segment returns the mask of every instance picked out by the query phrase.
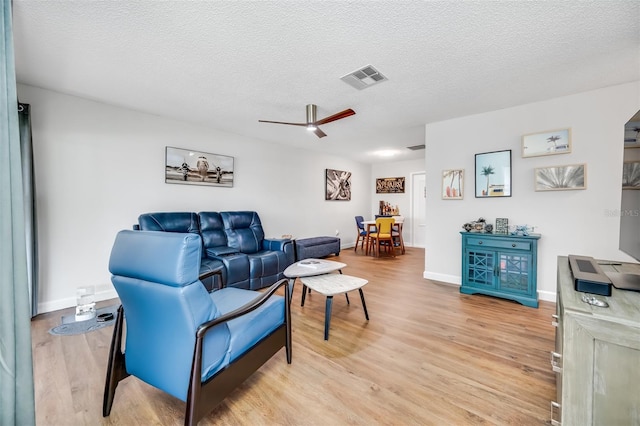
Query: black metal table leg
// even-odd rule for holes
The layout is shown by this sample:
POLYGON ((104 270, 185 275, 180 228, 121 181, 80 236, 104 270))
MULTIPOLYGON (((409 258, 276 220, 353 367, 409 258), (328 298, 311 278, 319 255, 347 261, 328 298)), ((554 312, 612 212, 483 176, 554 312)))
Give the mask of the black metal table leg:
POLYGON ((306 296, 307 292, 307 287, 304 283, 303 286, 302 291, 301 306, 304 306, 306 296))
POLYGON ((362 289, 362 288, 357 289, 359 290, 360 295, 364 311, 366 319, 367 320, 369 320, 368 312, 366 306, 364 295, 362 289))
POLYGON ((332 305, 333 296, 327 296, 326 300, 325 319, 325 323, 324 340, 328 340, 329 336, 330 321, 331 319, 332 305))

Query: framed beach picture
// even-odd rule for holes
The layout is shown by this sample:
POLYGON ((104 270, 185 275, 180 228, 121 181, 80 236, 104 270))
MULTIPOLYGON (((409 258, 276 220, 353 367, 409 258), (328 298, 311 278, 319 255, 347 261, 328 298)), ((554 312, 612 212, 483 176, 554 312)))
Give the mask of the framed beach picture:
POLYGON ((535 174, 535 191, 581 190, 586 189, 586 164, 574 164, 568 165, 546 167, 536 168, 534 172, 535 174))
POLYGON ((166 147, 165 166, 165 183, 186 184, 209 186, 233 187, 234 177, 234 157, 179 148, 170 147, 166 147))
POLYGON ((522 135, 522 158, 569 153, 571 152, 571 128, 548 131, 539 133, 522 135))
POLYGON ((463 200, 464 176, 464 169, 454 169, 452 170, 443 170, 442 175, 442 192, 441 190, 442 199, 447 200, 463 200))
POLYGON ((475 198, 511 197, 511 150, 499 151, 475 154, 475 198))
POLYGON ((325 200, 347 201, 351 200, 351 172, 329 169, 325 169, 325 200))

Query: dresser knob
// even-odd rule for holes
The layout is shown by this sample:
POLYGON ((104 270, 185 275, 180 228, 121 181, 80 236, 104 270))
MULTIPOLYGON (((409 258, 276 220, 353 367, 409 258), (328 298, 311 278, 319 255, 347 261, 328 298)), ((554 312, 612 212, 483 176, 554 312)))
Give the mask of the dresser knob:
POLYGON ((479 245, 482 245, 483 243, 483 241, 481 241, 480 240, 479 245))

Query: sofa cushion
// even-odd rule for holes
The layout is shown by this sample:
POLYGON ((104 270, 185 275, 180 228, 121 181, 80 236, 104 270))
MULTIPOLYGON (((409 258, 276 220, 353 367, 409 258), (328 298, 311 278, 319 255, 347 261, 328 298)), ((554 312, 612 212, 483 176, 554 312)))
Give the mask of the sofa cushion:
MULTIPOLYGON (((228 349, 228 360, 227 364, 232 362, 252 347, 257 342, 271 333, 284 323, 284 298, 280 296, 272 296, 262 306, 247 314, 232 320, 227 323, 230 333, 230 341, 228 349)), ((225 288, 211 294, 211 299, 222 315, 232 311, 250 302, 262 293, 232 288, 225 288)), ((225 365, 221 365, 207 372, 205 379, 213 375, 225 365)))
POLYGON ((200 226, 200 232, 203 240, 203 244, 205 251, 208 249, 218 247, 227 247, 228 244, 223 222, 220 213, 216 212, 200 212, 198 215, 200 226))
POLYGON ((138 217, 138 223, 141 230, 185 233, 199 233, 199 218, 195 213, 189 212, 159 212, 155 213, 149 213, 143 214, 138 217))
POLYGON ((227 239, 227 245, 236 249, 240 252, 248 254, 256 253, 262 249, 264 237, 264 233, 259 216, 256 212, 250 211, 238 211, 234 212, 220 212, 222 218, 227 239))

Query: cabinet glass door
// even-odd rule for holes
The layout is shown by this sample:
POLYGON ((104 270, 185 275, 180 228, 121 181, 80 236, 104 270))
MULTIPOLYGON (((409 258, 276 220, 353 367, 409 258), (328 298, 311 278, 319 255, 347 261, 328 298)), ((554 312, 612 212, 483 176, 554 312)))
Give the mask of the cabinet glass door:
POLYGON ((510 292, 529 294, 530 290, 529 286, 530 282, 531 256, 512 253, 499 253, 499 287, 510 292))
POLYGON ((469 250, 467 253, 467 272, 468 276, 467 279, 470 284, 494 287, 495 263, 495 253, 482 251, 469 250))

